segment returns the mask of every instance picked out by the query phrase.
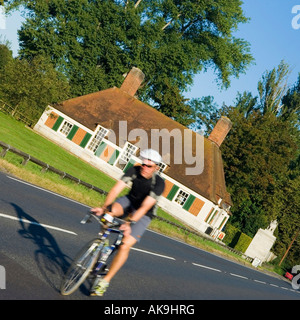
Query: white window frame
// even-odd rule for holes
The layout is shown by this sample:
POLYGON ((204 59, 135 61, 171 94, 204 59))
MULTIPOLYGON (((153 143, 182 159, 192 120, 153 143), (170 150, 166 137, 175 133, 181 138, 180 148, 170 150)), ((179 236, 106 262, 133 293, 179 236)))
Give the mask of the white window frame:
POLYGON ((67 137, 72 129, 74 125, 70 122, 66 120, 65 119, 59 129, 59 133, 60 133, 65 136, 67 137))
POLYGON ((127 141, 123 149, 123 150, 120 155, 120 157, 119 159, 123 161, 125 165, 129 162, 132 156, 132 155, 136 154, 136 152, 138 149, 138 147, 128 142, 127 141))
POLYGON ((162 162, 160 162, 158 166, 159 166, 159 168, 158 173, 162 173, 167 167, 167 164, 166 164, 162 162))
POLYGON ((187 200, 190 195, 190 193, 189 193, 184 190, 179 188, 179 189, 174 198, 173 201, 175 203, 181 207, 183 207, 187 200))
POLYGON ((91 139, 89 143, 86 147, 86 149, 94 153, 95 153, 101 143, 106 135, 107 135, 108 131, 109 130, 99 125, 98 126, 95 131, 95 133, 91 139))
POLYGON ((122 151, 121 151, 119 156, 116 162, 115 161, 115 165, 123 170, 126 166, 130 160, 133 155, 135 155, 138 149, 138 147, 128 142, 126 142, 126 144, 124 146, 122 151))

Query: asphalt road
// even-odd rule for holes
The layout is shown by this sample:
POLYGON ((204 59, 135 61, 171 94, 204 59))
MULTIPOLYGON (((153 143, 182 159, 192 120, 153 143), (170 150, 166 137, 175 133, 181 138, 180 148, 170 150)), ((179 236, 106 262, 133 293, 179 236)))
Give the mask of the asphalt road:
POLYGON ((5 267, 5 289, 0 289, 0 299, 15 300, 53 300, 124 300, 131 301, 142 300, 155 301, 208 300, 220 299, 225 300, 266 300, 300 299, 300 290, 294 290, 289 282, 238 264, 148 230, 139 244, 132 250, 129 258, 125 265, 112 281, 109 289, 103 298, 89 297, 86 283, 71 296, 60 296, 59 289, 61 278, 81 246, 96 235, 98 228, 96 223, 83 225, 79 222, 88 210, 86 206, 4 174, 0 172, 0 266, 5 267))

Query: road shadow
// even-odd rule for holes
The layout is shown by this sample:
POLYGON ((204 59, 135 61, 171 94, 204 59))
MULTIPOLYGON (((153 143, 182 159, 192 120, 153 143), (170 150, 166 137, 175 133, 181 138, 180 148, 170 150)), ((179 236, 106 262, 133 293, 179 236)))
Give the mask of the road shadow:
POLYGON ((16 204, 10 203, 14 208, 18 216, 21 229, 17 232, 25 239, 31 240, 37 247, 34 253, 35 260, 40 272, 49 285, 59 293, 61 279, 70 265, 71 259, 62 252, 55 239, 48 231, 46 228, 41 225, 37 220, 32 217, 16 204), (28 220, 32 223, 28 223, 23 220, 28 220))

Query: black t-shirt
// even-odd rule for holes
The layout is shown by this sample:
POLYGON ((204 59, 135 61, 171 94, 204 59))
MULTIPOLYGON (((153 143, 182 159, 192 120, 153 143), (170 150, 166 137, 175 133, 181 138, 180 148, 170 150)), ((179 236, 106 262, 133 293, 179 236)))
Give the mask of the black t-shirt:
POLYGON ((143 201, 148 195, 157 200, 163 192, 165 187, 165 183, 163 179, 159 175, 155 174, 155 177, 147 179, 140 174, 141 166, 134 166, 127 170, 127 172, 122 176, 121 180, 127 183, 132 180, 132 186, 128 196, 134 208, 137 209, 140 207, 143 201), (155 182, 152 187, 153 178, 155 182))

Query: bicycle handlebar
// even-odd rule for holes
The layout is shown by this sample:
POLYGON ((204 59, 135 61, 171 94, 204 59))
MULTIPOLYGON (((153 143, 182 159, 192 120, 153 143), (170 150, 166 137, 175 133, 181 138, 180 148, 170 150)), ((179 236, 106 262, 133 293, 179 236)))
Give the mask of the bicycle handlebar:
POLYGON ((88 212, 85 216, 80 222, 81 224, 85 224, 91 222, 91 217, 95 218, 98 223, 103 224, 98 217, 90 212, 88 212))
MULTIPOLYGON (((104 216, 98 216, 92 213, 93 212, 88 212, 84 218, 82 219, 80 223, 82 224, 86 224, 86 223, 90 222, 91 218, 91 217, 95 218, 98 223, 103 227, 106 225, 101 221, 101 218, 104 216)), ((118 227, 126 222, 125 220, 115 217, 113 217, 112 226, 113 227, 118 227)))

